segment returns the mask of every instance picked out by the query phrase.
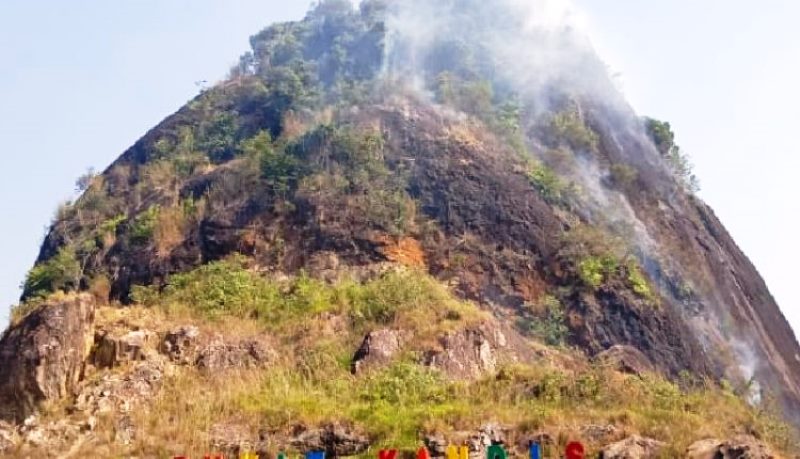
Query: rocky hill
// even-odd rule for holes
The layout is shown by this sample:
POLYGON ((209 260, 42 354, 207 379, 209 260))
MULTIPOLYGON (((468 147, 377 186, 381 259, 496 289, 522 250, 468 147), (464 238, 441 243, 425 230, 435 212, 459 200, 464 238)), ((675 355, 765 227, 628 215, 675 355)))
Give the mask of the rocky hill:
POLYGON ((320 1, 302 21, 272 25, 251 38, 252 49, 224 81, 207 90, 149 132, 101 174, 81 178, 82 197, 59 210, 0 348, 0 450, 10 455, 71 454, 158 456, 188 453, 324 449, 334 455, 370 455, 383 446, 413 448, 424 443, 436 457, 447 442, 466 443, 476 455, 495 441, 521 451, 531 439, 555 446, 577 438, 606 457, 767 457, 795 452, 794 427, 800 420, 800 345, 758 273, 709 208, 694 194, 698 185, 668 123, 637 116, 624 101, 586 40, 567 23, 545 20, 544 2, 522 6, 512 0, 441 2, 366 0, 356 9, 346 0, 320 1))

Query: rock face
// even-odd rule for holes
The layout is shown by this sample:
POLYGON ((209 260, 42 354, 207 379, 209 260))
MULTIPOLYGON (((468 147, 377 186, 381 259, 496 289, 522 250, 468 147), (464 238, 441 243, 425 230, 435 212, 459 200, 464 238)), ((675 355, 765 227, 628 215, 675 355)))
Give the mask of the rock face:
POLYGON ((596 360, 602 364, 609 366, 619 371, 640 376, 654 372, 655 368, 647 357, 637 349, 630 346, 620 345, 616 345, 601 353, 596 356, 596 360))
POLYGON ((46 304, 30 314, 17 325, 9 329, 0 340, 0 418, 19 422, 35 411, 39 403, 48 400, 56 400, 73 395, 84 370, 85 362, 90 352, 94 335, 94 320, 95 306, 93 296, 83 294, 71 297, 52 304, 46 304))
POLYGON ((387 329, 381 329, 369 333, 364 340, 354 356, 351 368, 353 374, 358 374, 370 368, 378 368, 387 364, 400 352, 402 346, 400 333, 396 331, 387 329))
POLYGON ((194 326, 182 326, 168 332, 161 344, 159 350, 168 357, 174 363, 185 365, 190 365, 194 363, 197 357, 199 346, 200 330, 194 326))
POLYGON ((237 342, 227 342, 221 337, 216 337, 211 343, 199 352, 195 365, 200 369, 211 372, 235 368, 246 368, 261 367, 267 364, 276 357, 274 350, 262 339, 253 338, 241 340, 237 342))
POLYGON ((336 457, 343 457, 356 455, 364 452, 369 448, 370 444, 369 439, 365 435, 345 426, 337 424, 333 424, 317 429, 306 429, 302 426, 295 434, 295 438, 291 440, 291 446, 301 451, 325 451, 329 456, 336 457))
POLYGON ((451 378, 460 379, 476 378, 486 373, 495 372, 501 359, 518 360, 520 349, 512 349, 506 334, 495 324, 486 323, 480 326, 453 333, 448 334, 440 338, 439 342, 441 349, 427 352, 424 358, 424 364, 441 370, 451 378))
POLYGON ((139 330, 121 334, 121 335, 105 331, 98 334, 95 338, 95 347, 92 356, 92 361, 95 366, 99 368, 109 368, 116 367, 125 363, 145 360, 149 345, 154 345, 156 337, 154 333, 144 330, 139 330))
POLYGON ((610 445, 603 449, 600 454, 600 459, 655 459, 659 457, 659 454, 665 445, 661 442, 651 439, 638 436, 633 436, 621 441, 610 445))
POLYGON ((689 447, 687 451, 687 459, 772 459, 775 457, 763 443, 750 436, 739 436, 727 441, 722 441, 713 439, 709 439, 696 442, 689 447))

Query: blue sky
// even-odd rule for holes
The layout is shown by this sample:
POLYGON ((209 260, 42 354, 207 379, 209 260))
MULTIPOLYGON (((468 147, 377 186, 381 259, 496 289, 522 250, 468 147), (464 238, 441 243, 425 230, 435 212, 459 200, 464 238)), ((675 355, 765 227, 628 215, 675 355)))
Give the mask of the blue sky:
MULTIPOLYGON (((18 286, 35 258, 45 230, 59 202, 72 198, 75 178, 91 167, 101 170, 143 134, 197 93, 196 81, 218 81, 246 48, 248 37, 273 21, 301 18, 309 1, 224 0, 1 0, 0 5, 0 159, 0 216, 4 217, 0 232, 0 325, 6 321, 8 308, 19 296, 18 286)), ((684 150, 692 155, 704 187, 702 193, 761 272, 795 328, 800 329, 796 280, 800 250, 795 235, 800 218, 800 153, 794 130, 800 123, 800 63, 800 32, 794 24, 800 15, 800 3, 792 0, 751 2, 712 0, 673 0, 660 2, 636 0, 575 0, 599 51, 619 77, 620 85, 638 112, 671 121, 684 150)))

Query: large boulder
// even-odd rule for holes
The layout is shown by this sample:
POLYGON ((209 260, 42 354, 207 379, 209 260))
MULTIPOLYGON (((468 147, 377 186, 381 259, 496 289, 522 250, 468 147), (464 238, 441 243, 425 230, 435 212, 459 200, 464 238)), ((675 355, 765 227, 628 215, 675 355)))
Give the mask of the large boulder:
POLYGON ((82 294, 51 301, 31 313, 18 324, 9 328, 0 341, 0 419, 4 419, 19 422, 35 412, 41 402, 61 399, 74 394, 82 375, 93 344, 95 305, 92 295, 82 294))
POLYGON ((611 444, 601 450, 600 459, 654 459, 660 457, 659 455, 665 444, 656 440, 651 439, 638 436, 633 436, 621 441, 611 444))
POLYGON ((497 370, 499 363, 504 361, 515 362, 529 359, 530 348, 517 342, 516 336, 506 333, 500 326, 493 322, 487 322, 478 326, 447 334, 439 338, 439 348, 426 352, 423 358, 423 364, 440 370, 449 377, 455 379, 471 379, 478 378, 487 373, 491 373, 497 370))
POLYGON ((354 356, 352 363, 351 368, 353 374, 358 374, 370 368, 380 368, 390 363, 397 354, 401 351, 402 345, 401 335, 398 331, 386 329, 381 329, 369 333, 364 339, 360 347, 354 356))
POLYGON ((193 365, 196 360, 200 346, 199 342, 201 334, 199 329, 195 326, 188 325, 179 327, 172 330, 167 333, 160 345, 159 350, 169 358, 174 363, 184 365, 193 365))
POLYGON ((770 451, 768 447, 763 443, 751 436, 741 435, 727 441, 722 441, 714 439, 708 439, 699 441, 691 445, 687 451, 687 459, 772 459, 775 457, 770 451))
POLYGON ((155 348, 156 333, 145 330, 141 330, 121 332, 107 331, 104 330, 97 333, 95 337, 95 345, 92 357, 93 364, 98 368, 110 368, 119 366, 127 363, 141 361, 145 360, 149 352, 155 348))

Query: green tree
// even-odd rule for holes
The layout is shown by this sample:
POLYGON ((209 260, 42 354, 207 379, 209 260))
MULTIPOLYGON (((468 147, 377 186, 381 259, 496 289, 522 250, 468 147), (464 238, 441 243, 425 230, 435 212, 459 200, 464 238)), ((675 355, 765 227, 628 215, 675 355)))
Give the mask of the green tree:
POLYGON ((38 264, 31 269, 26 277, 23 287, 26 297, 32 297, 43 296, 56 291, 73 289, 79 286, 82 275, 82 270, 75 251, 73 248, 68 246, 61 249, 55 256, 44 262, 38 264))

